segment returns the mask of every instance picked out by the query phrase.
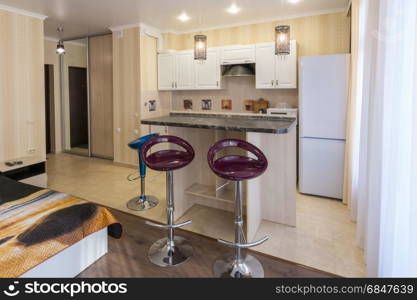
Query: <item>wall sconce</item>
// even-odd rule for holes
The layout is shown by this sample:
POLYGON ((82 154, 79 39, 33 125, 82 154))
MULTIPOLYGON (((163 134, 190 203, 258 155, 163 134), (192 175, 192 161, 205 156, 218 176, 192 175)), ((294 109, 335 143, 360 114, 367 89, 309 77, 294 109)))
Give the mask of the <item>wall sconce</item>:
POLYGON ((206 60, 207 58, 207 36, 203 35, 195 35, 194 38, 194 59, 197 60, 206 60))
POLYGON ((290 26, 286 25, 280 25, 282 26, 277 26, 275 29, 275 39, 276 47, 275 51, 276 55, 289 55, 290 53, 290 26))

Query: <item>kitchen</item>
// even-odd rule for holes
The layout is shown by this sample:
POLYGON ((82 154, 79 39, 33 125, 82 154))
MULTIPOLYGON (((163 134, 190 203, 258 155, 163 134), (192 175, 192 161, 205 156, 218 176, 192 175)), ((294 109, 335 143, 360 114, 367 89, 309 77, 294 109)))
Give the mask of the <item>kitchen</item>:
MULTIPOLYGON (((210 173, 206 155, 211 145, 224 138, 236 138, 252 142, 264 152, 271 164, 271 173, 266 173, 258 180, 248 181, 244 187, 244 214, 246 218, 245 231, 250 242, 269 236, 270 240, 254 250, 330 271, 350 274, 363 272, 361 260, 353 256, 344 266, 336 263, 338 253, 357 250, 352 246, 351 224, 342 203, 344 158, 344 135, 332 136, 330 132, 310 131, 303 130, 317 123, 322 127, 335 128, 340 132, 345 130, 349 65, 349 14, 344 12, 283 21, 282 26, 289 24, 290 47, 288 55, 276 55, 274 41, 278 35, 272 23, 268 30, 268 37, 255 35, 249 38, 245 35, 260 31, 257 27, 266 28, 266 24, 203 31, 206 60, 196 60, 194 49, 201 40, 191 33, 178 34, 164 33, 163 44, 157 42, 157 82, 152 83, 154 89, 152 96, 157 105, 154 111, 144 112, 147 116, 140 120, 142 135, 149 133, 169 134, 181 137, 192 144, 196 151, 196 158, 190 168, 176 173, 174 189, 176 207, 175 218, 180 222, 192 219, 193 223, 184 229, 216 238, 231 240, 233 235, 232 214, 234 210, 234 187, 210 173), (345 38, 334 40, 326 45, 314 42, 310 45, 313 35, 318 33, 317 23, 329 24, 329 37, 343 34, 345 38), (264 123, 271 119, 289 121, 291 125, 283 132, 265 132, 264 123), (325 88, 319 92, 310 86, 322 82, 331 84, 338 83, 334 90, 325 88), (319 142, 327 139, 339 145, 335 148, 319 142), (302 108, 312 101, 317 102, 317 107, 302 108), (248 119, 258 123, 252 128, 247 126, 248 119), (332 214, 337 215, 343 220, 335 224, 332 214), (300 240, 305 242, 305 249, 300 251, 300 240), (170 107, 159 108, 166 102, 170 102, 170 107), (322 65, 321 69, 314 69, 315 63, 322 65), (318 145, 311 145, 310 141, 319 141, 318 145), (330 239, 333 244, 324 247, 330 239), (284 236, 291 242, 287 246, 284 236), (307 119, 306 115, 315 117, 307 119), (342 243, 340 235, 345 239, 342 243)), ((151 212, 138 213, 155 220, 156 215, 151 212)), ((144 103, 145 111, 149 108, 145 98, 144 103)))

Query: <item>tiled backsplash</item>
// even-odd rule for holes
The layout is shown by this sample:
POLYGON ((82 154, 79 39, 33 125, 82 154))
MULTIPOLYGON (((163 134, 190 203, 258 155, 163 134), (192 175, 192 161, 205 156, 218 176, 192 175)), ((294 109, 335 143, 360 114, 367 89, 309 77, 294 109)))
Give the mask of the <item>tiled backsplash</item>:
POLYGON ((241 113, 246 112, 244 108, 245 102, 247 100, 257 100, 261 98, 269 101, 270 107, 276 107, 281 103, 287 103, 294 107, 298 107, 298 92, 296 89, 282 90, 259 90, 255 88, 255 77, 232 77, 224 79, 223 90, 213 90, 177 91, 172 93, 172 109, 176 111, 181 111, 185 110, 184 105, 184 100, 192 100, 192 111, 203 111, 202 100, 208 99, 212 100, 212 112, 226 112, 241 113), (222 100, 228 100, 232 100, 231 104, 227 101, 223 101, 223 108, 229 108, 231 105, 231 109, 226 109, 222 109, 222 100))

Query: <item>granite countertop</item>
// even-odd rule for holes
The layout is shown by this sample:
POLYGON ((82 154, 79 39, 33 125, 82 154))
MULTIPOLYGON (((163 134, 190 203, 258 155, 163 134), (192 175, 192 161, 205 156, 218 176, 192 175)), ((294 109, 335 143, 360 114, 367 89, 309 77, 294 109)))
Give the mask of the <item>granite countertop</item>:
POLYGON ((147 125, 154 125, 178 127, 199 128, 206 129, 225 130, 232 131, 253 132, 279 134, 287 134, 292 128, 296 126, 296 119, 292 118, 268 116, 242 116, 234 115, 214 114, 180 113, 172 113, 169 115, 156 118, 142 120, 141 123, 147 125))

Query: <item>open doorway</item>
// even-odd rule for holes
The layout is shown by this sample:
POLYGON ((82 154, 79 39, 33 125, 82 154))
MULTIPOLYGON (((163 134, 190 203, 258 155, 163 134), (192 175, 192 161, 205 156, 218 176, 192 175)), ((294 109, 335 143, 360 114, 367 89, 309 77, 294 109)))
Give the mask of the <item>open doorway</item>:
POLYGON ((45 73, 44 71, 45 81, 45 119, 46 141, 46 152, 47 154, 56 152, 55 143, 55 110, 54 101, 55 97, 54 92, 54 69, 53 65, 46 64, 44 67, 45 73))

